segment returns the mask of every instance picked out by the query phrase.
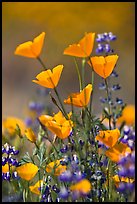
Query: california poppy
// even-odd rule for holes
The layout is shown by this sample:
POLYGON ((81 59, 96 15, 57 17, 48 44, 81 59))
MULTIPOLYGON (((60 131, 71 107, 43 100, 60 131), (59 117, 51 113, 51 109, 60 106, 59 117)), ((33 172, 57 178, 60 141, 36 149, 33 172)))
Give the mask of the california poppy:
POLYGON ((116 175, 112 177, 117 188, 118 186, 119 188, 119 183, 122 182, 131 183, 135 182, 133 181, 135 180, 127 177, 120 177, 117 175, 116 175))
POLYGON ((67 104, 73 104, 75 106, 80 107, 84 107, 88 105, 90 99, 90 95, 92 90, 92 86, 93 85, 89 84, 79 93, 73 93, 69 95, 71 96, 68 96, 68 98, 64 100, 64 103, 67 104))
MULTIPOLYGON (((2 167, 2 173, 6 173, 9 172, 9 164, 7 163, 3 166, 2 167)), ((10 170, 15 171, 16 167, 12 165, 12 167, 10 164, 10 170)))
POLYGON ((128 105, 123 109, 121 117, 118 118, 117 123, 119 124, 123 122, 124 122, 128 125, 133 125, 135 122, 135 106, 133 105, 128 105))
POLYGON ((64 172, 65 170, 66 172, 66 166, 65 165, 61 165, 60 162, 62 160, 57 160, 52 162, 51 162, 46 166, 46 170, 49 174, 50 173, 54 171, 54 175, 58 176, 64 172))
MULTIPOLYGON (((64 139, 68 137, 69 136, 73 126, 73 122, 69 119, 70 120, 66 120, 66 119, 62 114, 60 111, 59 112, 52 117, 53 116, 44 115, 40 116, 39 119, 42 124, 46 126, 49 130, 55 134, 56 134, 56 136, 62 139, 64 139)), ((67 115, 69 116, 68 117, 70 118, 71 113, 67 115)))
POLYGON ((116 143, 113 147, 108 149, 105 153, 105 155, 109 157, 113 162, 118 162, 122 157, 126 157, 127 155, 127 154, 131 153, 131 149, 127 146, 128 145, 121 142, 118 143, 116 143))
POLYGON ((26 127, 24 122, 22 122, 24 121, 16 117, 8 117, 4 119, 3 118, 2 125, 3 132, 6 132, 12 136, 12 134, 13 136, 17 127, 17 125, 18 125, 21 131, 21 134, 24 134, 25 130, 26 127))
POLYGON ((115 130, 111 130, 99 131, 99 133, 96 137, 96 141, 97 140, 101 142, 107 146, 109 147, 113 147, 117 142, 120 135, 120 131, 117 129, 113 129, 115 130))
POLYGON ((45 32, 42 32, 40 35, 35 38, 34 39, 33 41, 29 41, 19 45, 16 49, 15 52, 16 55, 18 55, 30 58, 36 58, 40 55, 43 45, 45 36, 45 32))
POLYGON ((26 163, 16 168, 16 170, 18 174, 21 178, 26 180, 29 181, 35 176, 38 171, 38 167, 32 163, 26 163))
POLYGON ((74 44, 73 44, 68 47, 64 50, 64 54, 77 57, 86 57, 90 56, 91 53, 93 48, 95 33, 91 33, 93 32, 89 33, 86 33, 84 37, 78 42, 80 43, 74 44))
POLYGON ((39 180, 35 185, 31 186, 29 186, 30 191, 38 195, 40 195, 40 191, 39 188, 43 186, 43 180, 39 180))
POLYGON ((60 78, 63 68, 63 65, 59 65, 55 67, 54 67, 52 71, 49 69, 45 71, 43 71, 39 74, 36 77, 37 80, 32 80, 33 82, 38 84, 47 88, 52 88, 52 89, 56 87, 60 78))
POLYGON ((33 143, 37 142, 36 141, 36 136, 31 128, 28 128, 25 130, 25 134, 28 139, 29 140, 33 143))
POLYGON ((70 190, 75 191, 77 191, 81 193, 85 194, 89 193, 92 187, 90 182, 88 181, 90 180, 84 179, 75 184, 70 186, 70 190))
POLYGON ((113 70, 117 61, 118 57, 118 55, 111 55, 109 56, 105 56, 107 57, 101 56, 91 57, 90 59, 88 62, 88 63, 91 67, 91 63, 92 62, 92 65, 95 72, 100 76, 106 79, 108 77, 109 77, 113 70), (91 60, 91 62, 90 63, 90 60, 91 60))

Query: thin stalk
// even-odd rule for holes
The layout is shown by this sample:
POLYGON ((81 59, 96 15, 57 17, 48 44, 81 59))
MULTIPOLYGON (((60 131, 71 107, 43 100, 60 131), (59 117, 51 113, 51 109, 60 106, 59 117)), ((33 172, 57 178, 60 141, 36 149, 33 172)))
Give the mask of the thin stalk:
POLYGON ((109 113, 108 111, 109 115, 109 128, 111 131, 111 107, 109 101, 109 89, 107 81, 107 79, 104 79, 106 87, 107 98, 108 104, 108 109, 109 113))
POLYGON ((62 103, 59 95, 55 86, 54 90, 56 94, 62 109, 64 114, 65 118, 68 119, 68 116, 65 109, 64 108, 63 104, 62 103))
POLYGON ((84 57, 82 60, 82 90, 84 88, 85 84, 85 63, 86 61, 84 57))
POLYGON ((73 58, 74 60, 74 64, 75 62, 76 69, 78 76, 79 81, 80 91, 82 90, 82 81, 79 69, 77 62, 75 57, 73 58))
POLYGON ((93 96, 94 82, 94 71, 92 65, 92 63, 90 58, 89 56, 89 60, 91 65, 92 70, 91 77, 92 91, 92 93, 90 99, 90 113, 92 113, 92 104, 93 96))
POLYGON ((42 66, 44 70, 48 70, 47 69, 45 65, 41 59, 40 57, 37 57, 38 60, 42 66))

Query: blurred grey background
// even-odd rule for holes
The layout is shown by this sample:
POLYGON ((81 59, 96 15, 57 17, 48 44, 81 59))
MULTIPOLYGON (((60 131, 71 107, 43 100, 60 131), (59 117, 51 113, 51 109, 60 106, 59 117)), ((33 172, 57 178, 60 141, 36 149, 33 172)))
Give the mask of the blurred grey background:
MULTIPOLYGON (((39 86, 31 82, 41 70, 41 65, 36 60, 14 55, 14 53, 16 46, 26 41, 32 40, 44 30, 46 33, 45 41, 41 56, 47 67, 52 68, 59 64, 63 64, 64 68, 58 87, 57 87, 63 99, 67 97, 69 93, 79 91, 78 79, 72 57, 63 55, 64 49, 70 44, 76 43, 83 37, 85 32, 96 32, 94 33, 113 32, 117 37, 117 41, 112 42, 112 46, 119 57, 116 69, 119 74, 119 78, 114 80, 115 84, 120 83, 122 87, 122 89, 116 93, 128 104, 134 104, 135 100, 135 3, 131 2, 52 2, 3 2, 2 5, 2 106, 3 116, 16 116, 22 118, 26 117, 28 103, 33 97, 38 87, 39 86)), ((99 97, 104 93, 98 90, 98 84, 102 79, 96 75, 95 77, 93 106, 95 114, 100 112, 101 106, 99 102, 99 97)), ((85 68, 86 72, 86 84, 90 83, 91 79, 91 72, 90 68, 87 64, 85 68)), ((47 96, 44 102, 48 104, 50 101, 47 96)), ((94 51, 97 44, 95 42, 94 47, 94 51)), ((91 54, 94 56, 95 52, 91 54)))

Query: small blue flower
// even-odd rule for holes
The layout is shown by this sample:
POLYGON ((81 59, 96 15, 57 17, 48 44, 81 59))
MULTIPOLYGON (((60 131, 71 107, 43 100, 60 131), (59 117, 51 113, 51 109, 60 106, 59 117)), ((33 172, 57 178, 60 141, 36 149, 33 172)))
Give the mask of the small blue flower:
POLYGON ((63 199, 67 199, 69 195, 69 194, 68 190, 64 187, 63 186, 60 190, 59 195, 59 197, 63 199))

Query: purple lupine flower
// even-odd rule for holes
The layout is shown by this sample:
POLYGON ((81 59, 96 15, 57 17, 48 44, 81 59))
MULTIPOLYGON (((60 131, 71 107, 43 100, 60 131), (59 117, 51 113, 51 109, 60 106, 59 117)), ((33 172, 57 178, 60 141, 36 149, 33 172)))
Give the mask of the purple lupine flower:
POLYGON ((73 176, 70 170, 66 170, 66 171, 62 173, 59 177, 59 180, 65 182, 71 182, 73 178, 73 176))
POLYGON ((59 197, 63 199, 67 199, 69 195, 69 194, 68 190, 64 187, 63 186, 60 190, 59 195, 59 197))

